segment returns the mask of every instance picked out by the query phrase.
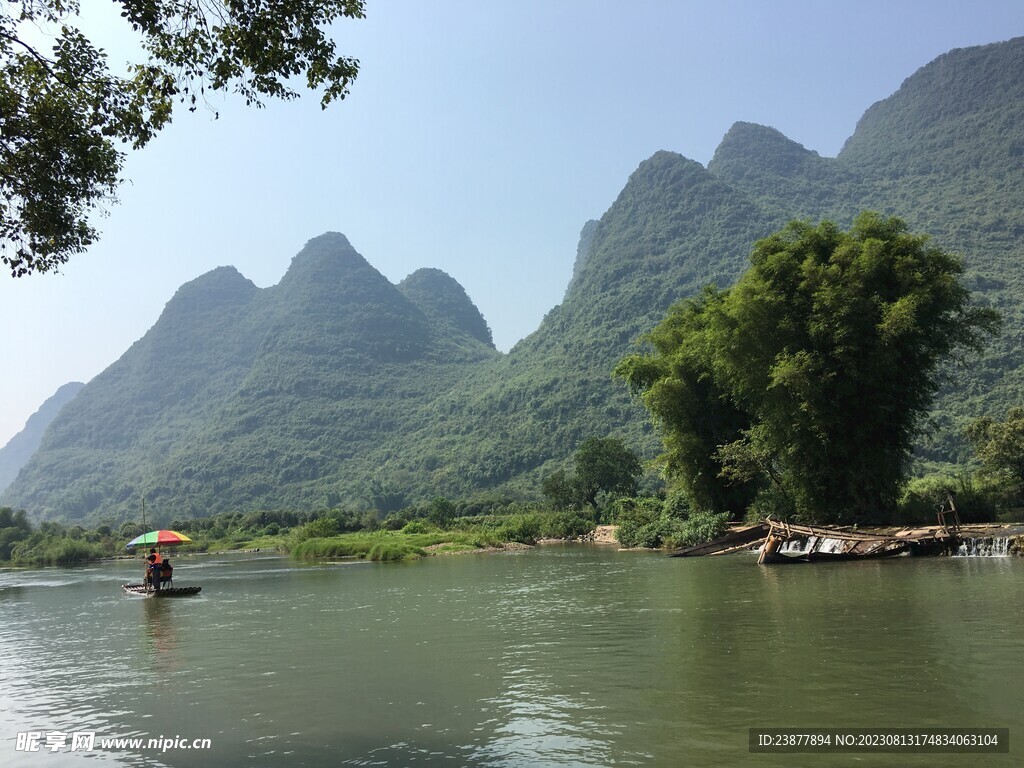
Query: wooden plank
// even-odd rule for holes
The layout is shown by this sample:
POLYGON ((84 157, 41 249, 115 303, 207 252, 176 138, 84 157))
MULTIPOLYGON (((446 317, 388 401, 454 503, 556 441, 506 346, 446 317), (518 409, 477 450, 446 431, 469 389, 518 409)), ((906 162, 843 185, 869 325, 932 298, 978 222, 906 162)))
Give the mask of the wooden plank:
POLYGON ((668 554, 672 557, 684 557, 708 555, 727 549, 752 542, 765 537, 768 531, 767 523, 761 523, 736 529, 710 542, 680 549, 668 554))
POLYGON ((753 542, 741 544, 727 549, 711 552, 709 556, 715 556, 728 554, 747 549, 753 549, 761 546, 767 541, 767 537, 766 537, 753 541, 753 542))

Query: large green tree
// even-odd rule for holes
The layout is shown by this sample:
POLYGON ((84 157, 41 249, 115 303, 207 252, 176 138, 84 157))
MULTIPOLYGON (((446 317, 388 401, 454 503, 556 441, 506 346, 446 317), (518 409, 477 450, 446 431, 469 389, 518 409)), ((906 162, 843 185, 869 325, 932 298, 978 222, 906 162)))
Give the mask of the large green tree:
POLYGON ((793 222, 782 231, 756 243, 749 268, 733 288, 677 304, 647 339, 653 350, 624 360, 616 370, 642 399, 665 435, 664 465, 699 506, 715 508, 724 500, 740 501, 758 490, 758 510, 819 522, 864 522, 888 519, 906 475, 913 439, 920 433, 948 360, 977 347, 999 324, 995 311, 971 305, 958 258, 930 244, 926 236, 910 234, 902 221, 868 212, 859 215, 848 233, 831 223, 793 222))
POLYGON ((665 319, 643 339, 654 349, 652 354, 631 356, 620 363, 615 372, 626 379, 635 393, 643 393, 643 402, 662 429, 664 451, 660 460, 668 480, 683 493, 691 505, 700 510, 729 513, 735 518, 751 503, 759 486, 758 477, 725 476, 718 452, 719 447, 737 440, 751 424, 749 417, 714 378, 712 370, 713 358, 707 344, 713 336, 709 323, 719 313, 728 294, 708 286, 700 297, 675 304, 665 319))
POLYGON ((270 3, 247 0, 115 0, 125 21, 137 35, 149 59, 132 65, 124 75, 111 72, 104 51, 80 31, 78 0, 10 0, 0 18, 0 258, 14 277, 53 270, 98 239, 88 215, 115 197, 125 156, 120 147, 142 148, 171 118, 175 103, 193 111, 210 91, 235 91, 250 104, 261 106, 263 97, 295 98, 291 80, 302 75, 309 89, 323 88, 321 106, 345 97, 358 71, 358 61, 338 54, 324 30, 339 17, 362 18, 365 0, 276 0, 270 3))
POLYGON ((972 422, 968 427, 966 433, 982 466, 980 475, 997 489, 1004 503, 1014 505, 1024 502, 1024 406, 1010 408, 1004 421, 998 421, 989 417, 982 417, 972 422))
POLYGON ((581 443, 573 456, 574 473, 570 478, 562 469, 545 479, 542 489, 545 496, 557 507, 567 508, 577 504, 597 507, 600 494, 626 496, 635 495, 643 470, 639 460, 619 437, 591 437, 581 443))
POLYGON ((636 455, 627 447, 622 439, 614 437, 591 437, 582 442, 573 456, 575 472, 575 484, 580 490, 583 500, 592 507, 596 506, 599 494, 632 495, 636 493, 638 480, 642 473, 642 467, 636 455))

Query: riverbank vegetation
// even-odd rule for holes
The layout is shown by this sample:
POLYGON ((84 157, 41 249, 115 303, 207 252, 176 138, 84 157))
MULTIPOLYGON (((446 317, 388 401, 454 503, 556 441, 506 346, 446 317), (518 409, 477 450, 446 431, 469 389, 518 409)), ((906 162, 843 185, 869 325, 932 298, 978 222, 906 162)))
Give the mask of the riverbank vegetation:
POLYGON ((34 528, 28 520, 24 510, 15 511, 9 508, 0 508, 0 563, 16 565, 73 565, 113 554, 119 545, 124 545, 107 524, 91 530, 78 526, 66 527, 57 523, 45 522, 34 528))
MULTIPOLYGON (((353 557, 377 561, 393 561, 433 555, 501 548, 509 544, 533 545, 544 539, 571 539, 584 537, 596 527, 594 515, 548 509, 541 505, 512 502, 482 514, 459 515, 459 511, 479 509, 478 502, 455 503, 439 498, 428 504, 408 508, 382 519, 371 513, 339 508, 312 513, 269 511, 246 513, 225 513, 208 518, 195 518, 171 521, 166 527, 185 533, 194 543, 173 549, 178 554, 260 549, 287 552, 300 559, 353 557)), ((0 508, 0 564, 20 566, 71 565, 128 554, 124 544, 144 531, 140 523, 127 522, 115 531, 105 524, 93 530, 47 522, 34 529, 23 512, 0 508)))
MULTIPOLYGON (((166 527, 189 535, 194 544, 175 549, 176 554, 258 549, 286 552, 300 559, 359 558, 383 563, 436 555, 497 549, 512 545, 532 545, 544 540, 587 540, 598 524, 613 524, 621 547, 674 549, 706 542, 723 534, 729 523, 744 519, 742 509, 716 511, 713 505, 698 506, 684 487, 639 494, 642 465, 617 438, 591 438, 574 457, 572 473, 559 472, 544 483, 545 502, 526 501, 491 495, 456 501, 440 497, 381 516, 375 509, 343 506, 311 512, 269 510, 160 521, 147 527, 166 527)), ((890 516, 873 521, 881 524, 914 525, 934 523, 936 506, 952 494, 963 523, 1019 520, 1024 498, 1024 471, 1019 467, 1024 439, 1024 408, 1011 409, 1005 421, 978 419, 967 432, 978 458, 972 467, 914 478, 904 483, 890 516)), ((0 509, 0 564, 19 566, 73 565, 128 554, 124 544, 145 531, 141 523, 101 524, 92 529, 46 521, 34 528, 24 510, 0 509)))

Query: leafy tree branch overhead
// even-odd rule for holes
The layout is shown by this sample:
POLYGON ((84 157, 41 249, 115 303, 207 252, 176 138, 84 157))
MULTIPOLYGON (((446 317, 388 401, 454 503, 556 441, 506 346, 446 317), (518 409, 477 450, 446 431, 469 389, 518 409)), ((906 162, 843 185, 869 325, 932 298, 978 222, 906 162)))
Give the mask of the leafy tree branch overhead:
POLYGON ((78 0, 18 0, 6 2, 0 24, 0 257, 13 277, 53 271, 99 238, 88 217, 103 203, 114 201, 125 157, 121 147, 142 148, 170 121, 176 104, 193 112, 209 91, 237 92, 250 105, 262 107, 264 98, 296 99, 290 80, 304 75, 307 88, 321 91, 321 107, 345 97, 358 72, 359 61, 339 54, 324 30, 337 19, 364 17, 364 0, 117 0, 123 18, 138 36, 148 60, 130 65, 125 75, 112 73, 105 52, 77 28, 80 10, 78 0), (51 42, 39 45, 40 29, 51 42))

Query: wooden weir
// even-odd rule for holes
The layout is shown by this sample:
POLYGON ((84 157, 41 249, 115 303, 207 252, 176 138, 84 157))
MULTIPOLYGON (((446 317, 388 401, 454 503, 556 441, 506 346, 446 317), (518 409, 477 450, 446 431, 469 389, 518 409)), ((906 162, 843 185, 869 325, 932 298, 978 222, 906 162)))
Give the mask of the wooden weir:
POLYGON ((886 557, 909 554, 942 554, 959 545, 959 540, 955 533, 944 527, 905 528, 894 531, 878 530, 874 531, 834 527, 808 526, 768 520, 769 531, 759 557, 759 564, 886 557), (785 546, 791 542, 799 543, 795 548, 785 546))
POLYGON ((678 550, 669 554, 674 557, 686 557, 725 554, 745 549, 761 548, 758 563, 767 564, 886 557, 908 554, 940 554, 949 552, 960 544, 957 532, 943 525, 914 528, 890 529, 859 529, 851 527, 808 526, 769 519, 758 525, 735 528, 719 539, 703 544, 678 550))

